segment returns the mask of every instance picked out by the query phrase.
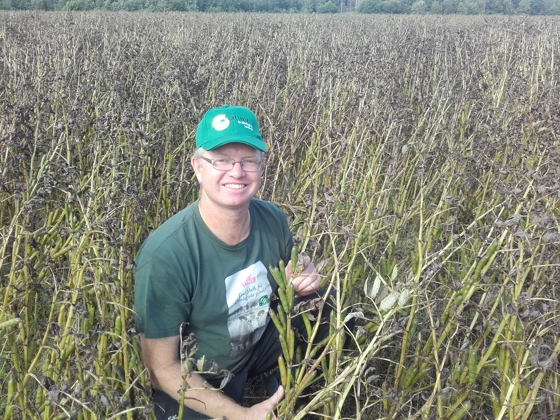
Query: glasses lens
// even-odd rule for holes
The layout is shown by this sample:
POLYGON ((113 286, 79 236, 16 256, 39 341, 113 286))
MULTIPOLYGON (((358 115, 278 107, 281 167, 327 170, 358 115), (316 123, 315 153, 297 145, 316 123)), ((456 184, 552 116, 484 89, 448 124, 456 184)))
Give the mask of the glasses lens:
POLYGON ((218 170, 231 170, 233 166, 233 162, 235 162, 231 159, 216 159, 214 160, 213 161, 213 167, 218 170))
POLYGON ((257 171, 259 170, 261 166, 261 162, 254 160, 243 160, 242 163, 243 169, 246 171, 252 172, 257 171))

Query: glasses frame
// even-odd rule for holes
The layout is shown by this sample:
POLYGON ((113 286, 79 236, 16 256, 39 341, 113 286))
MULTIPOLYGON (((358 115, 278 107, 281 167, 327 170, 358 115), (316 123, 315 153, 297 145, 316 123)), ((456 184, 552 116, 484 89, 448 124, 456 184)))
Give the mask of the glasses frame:
POLYGON ((260 161, 256 160, 254 161, 259 163, 259 165, 258 169, 254 170, 247 170, 244 166, 244 162, 248 160, 253 161, 253 159, 245 159, 238 161, 228 158, 222 158, 210 159, 203 156, 200 158, 211 164, 214 169, 216 170, 225 172, 230 171, 234 169, 236 163, 239 163, 243 171, 248 172, 259 172, 262 168, 264 161, 262 160, 260 161), (231 161, 232 166, 228 169, 221 169, 217 168, 214 166, 214 162, 220 160, 226 160, 231 161))

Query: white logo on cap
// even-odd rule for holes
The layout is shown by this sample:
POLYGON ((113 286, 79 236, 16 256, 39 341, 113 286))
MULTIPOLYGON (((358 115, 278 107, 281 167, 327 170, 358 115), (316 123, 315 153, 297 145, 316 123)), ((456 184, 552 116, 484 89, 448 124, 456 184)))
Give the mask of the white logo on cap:
POLYGON ((241 123, 245 128, 250 130, 253 131, 253 127, 250 123, 243 121, 239 121, 240 125, 241 123))
POLYGON ((230 122, 228 118, 227 118, 225 114, 219 114, 212 119, 212 123, 211 124, 213 128, 217 131, 221 131, 225 129, 229 126, 230 122))

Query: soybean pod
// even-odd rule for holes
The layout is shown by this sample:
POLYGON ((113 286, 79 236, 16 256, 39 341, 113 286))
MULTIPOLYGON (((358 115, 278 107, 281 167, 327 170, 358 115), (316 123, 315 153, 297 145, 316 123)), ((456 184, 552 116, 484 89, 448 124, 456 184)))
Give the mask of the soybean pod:
POLYGON ((477 352, 475 349, 470 349, 469 354, 469 358, 468 369, 469 367, 468 376, 469 384, 473 384, 476 380, 477 376, 477 367, 478 363, 477 352))
POLYGON ((417 318, 413 318, 410 328, 407 334, 405 348, 407 348, 409 347, 416 332, 418 324, 418 320, 417 318))
POLYGON ((280 291, 279 295, 281 303, 281 304, 277 306, 278 316, 278 317, 280 321, 283 326, 284 331, 287 327, 287 323, 289 311, 289 307, 287 306, 287 302, 284 295, 284 300, 282 300, 282 291, 280 291))
POLYGON ((290 311, 290 307, 288 301, 288 299, 285 293, 285 290, 278 290, 278 295, 280 299, 282 308, 283 308, 285 313, 288 314, 290 311))
POLYGON ((289 360, 290 354, 288 347, 288 344, 286 340, 286 337, 281 334, 279 337, 279 339, 283 353, 286 356, 289 360))
POLYGON ((13 319, 6 321, 0 323, 0 330, 6 329, 17 325, 21 322, 21 319, 19 318, 13 318, 13 319))
POLYGON ((269 310, 269 315, 274 324, 279 332, 280 332, 284 331, 284 327, 279 319, 272 309, 269 310))
POLYGON ((285 387, 287 382, 287 377, 286 366, 284 362, 284 358, 281 354, 278 358, 279 373, 280 373, 281 384, 285 387))
POLYGON ((490 262, 493 260, 493 257, 497 250, 498 246, 497 242, 493 242, 489 247, 487 251, 485 256, 480 260, 475 268, 475 270, 472 278, 472 282, 476 281, 479 277, 483 268, 490 262))
POLYGON ((286 286, 284 281, 284 277, 281 273, 279 268, 277 267, 270 267, 269 270, 277 284, 279 288, 279 289, 284 290, 286 286))
POLYGON ((307 338, 311 337, 312 333, 312 329, 311 322, 309 318, 306 313, 301 313, 301 317, 304 323, 306 329, 307 337, 307 338))
POLYGON ((415 376, 418 371, 418 366, 416 365, 412 367, 411 366, 408 370, 407 368, 406 371, 402 384, 402 388, 405 389, 411 388, 410 387, 415 376))
POLYGON ((293 306, 295 295, 295 291, 291 281, 290 281, 287 286, 286 291, 286 295, 288 307, 290 310, 293 306))
POLYGON ((297 261, 298 253, 297 249, 295 246, 292 248, 291 255, 292 273, 294 273, 296 269, 297 265, 297 261))
POLYGON ((10 373, 9 375, 7 391, 7 399, 8 403, 10 403, 14 395, 15 391, 15 382, 13 373, 10 373))
POLYGON ((471 403, 467 401, 467 402, 463 404, 461 408, 450 417, 449 420, 460 420, 466 415, 467 415, 471 408, 471 403))
POLYGON ((294 357, 295 339, 295 335, 293 330, 291 328, 290 330, 286 332, 287 336, 287 342, 289 354, 289 360, 293 363, 294 357))
POLYGON ((278 266, 278 276, 282 285, 282 289, 284 290, 287 286, 289 278, 288 280, 286 277, 285 264, 283 260, 280 260, 278 266))

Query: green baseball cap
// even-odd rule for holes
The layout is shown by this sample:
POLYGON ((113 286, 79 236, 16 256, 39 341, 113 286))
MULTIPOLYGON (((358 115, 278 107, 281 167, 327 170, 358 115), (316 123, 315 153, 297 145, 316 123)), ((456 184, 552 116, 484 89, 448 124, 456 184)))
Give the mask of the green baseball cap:
POLYGON ((260 133, 256 117, 252 111, 245 107, 237 106, 230 106, 226 104, 221 107, 208 110, 197 127, 196 136, 196 148, 202 147, 205 150, 212 150, 228 143, 243 143, 264 152, 266 151, 266 146, 263 141, 260 133))

